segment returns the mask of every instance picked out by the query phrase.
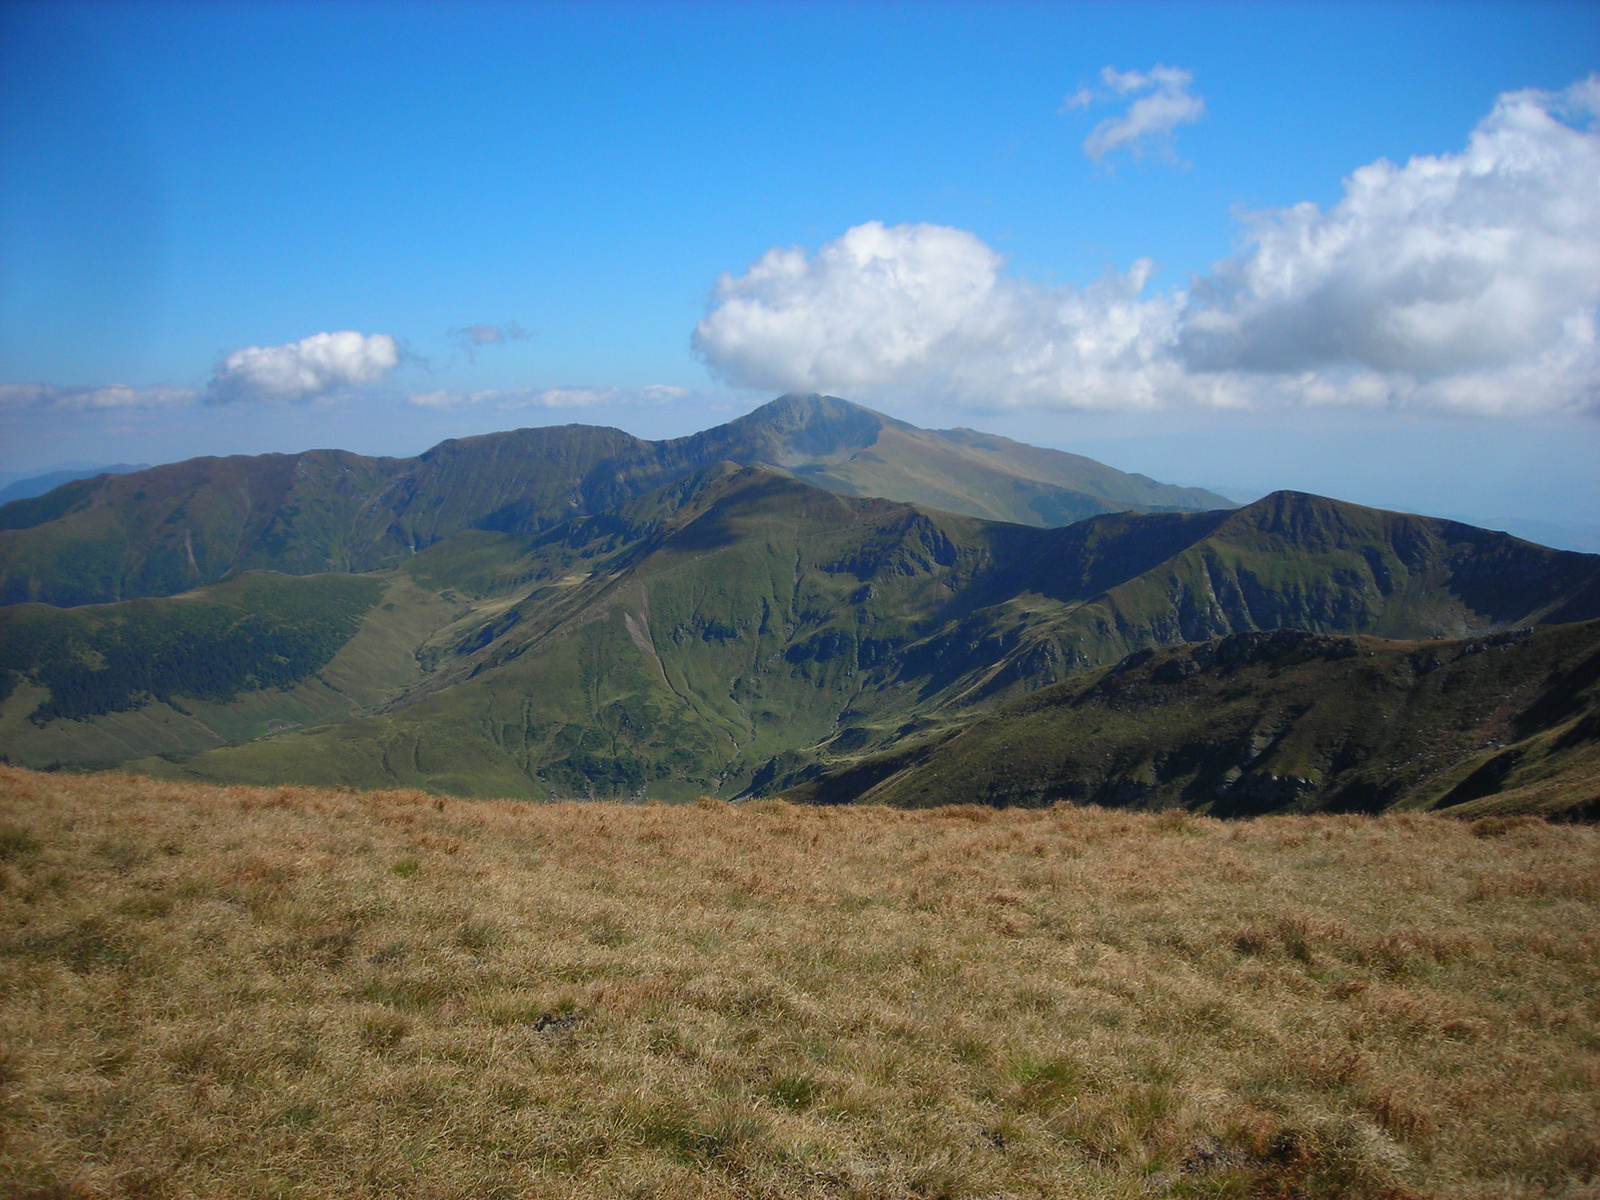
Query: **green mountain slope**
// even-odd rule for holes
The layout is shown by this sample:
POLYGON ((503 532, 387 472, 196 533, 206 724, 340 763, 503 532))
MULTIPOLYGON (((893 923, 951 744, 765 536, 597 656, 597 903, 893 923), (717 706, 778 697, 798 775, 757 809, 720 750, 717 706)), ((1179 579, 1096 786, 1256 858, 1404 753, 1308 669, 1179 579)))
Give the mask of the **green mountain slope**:
POLYGON ((836 763, 964 725, 975 715, 1141 648, 1181 643, 1207 622, 1253 630, 1309 625, 1322 633, 1430 637, 1441 625, 1479 635, 1544 619, 1593 616, 1600 557, 1557 553, 1499 534, 1284 493, 1234 513, 1111 514, 1057 530, 988 522, 881 500, 839 496, 772 470, 723 464, 593 516, 577 517, 538 534, 459 533, 382 576, 409 624, 415 676, 352 719, 140 768, 215 780, 414 785, 469 795, 731 795, 784 788, 836 763), (1209 605, 1192 605, 1197 570, 1211 583, 1209 605))
POLYGON ((1036 613, 1023 640, 996 659, 983 688, 990 691, 1037 685, 1085 668, 1106 665, 1142 648, 1205 640, 1233 633, 1290 628, 1323 633, 1355 633, 1394 638, 1460 637, 1533 622, 1570 622, 1600 617, 1600 557, 1550 550, 1516 538, 1454 522, 1371 509, 1301 493, 1279 492, 1234 512, 1198 515, 1105 517, 1053 533, 1064 541, 1101 536, 1104 530, 1126 526, 1137 532, 1168 521, 1171 556, 1138 572, 1103 572, 1095 579, 1104 589, 1076 604, 1070 591, 1058 593, 1067 603, 1052 611, 1036 613))
POLYGON ((1094 515, 1122 511, 1201 511, 1233 507, 1225 498, 1201 489, 1175 487, 1116 470, 1087 458, 964 429, 927 431, 835 399, 812 397, 784 397, 749 417, 749 440, 721 458, 788 468, 805 480, 844 494, 887 498, 966 515, 1045 527, 1063 526, 1094 515), (802 432, 817 427, 830 431, 823 439, 802 432))
MULTIPOLYGON (((0 608, 0 746, 8 759, 33 765, 107 766, 153 752, 193 752, 264 734, 287 714, 263 713, 273 698, 301 690, 325 671, 367 621, 386 587, 377 578, 350 576, 288 577, 271 573, 255 573, 181 597, 61 610, 41 604, 0 608), (260 719, 226 720, 210 729, 206 714, 232 711, 260 715, 260 719)), ((350 715, 349 707, 316 708, 317 723, 350 715)))
POLYGON ((1038 692, 943 735, 839 766, 788 790, 789 799, 827 803, 867 801, 914 807, 956 803, 1041 806, 1058 801, 1152 808, 1180 806, 1221 816, 1274 811, 1379 811, 1390 807, 1457 808, 1472 813, 1539 811, 1600 815, 1600 620, 1463 640, 1396 642, 1285 631, 1243 634, 1174 649, 1140 651, 1120 664, 1038 692))
POLYGON ((148 600, 64 610, 39 604, 0 609, 0 700, 24 677, 51 692, 35 714, 42 719, 75 719, 136 708, 146 697, 168 700, 177 693, 203 699, 230 699, 241 692, 291 684, 323 666, 354 634, 362 613, 374 603, 382 589, 376 580, 351 576, 322 576, 303 579, 250 574, 209 592, 176 600, 148 600))
POLYGON ((558 542, 574 553, 567 572, 543 571, 526 595, 463 638, 426 683, 391 713, 204 756, 185 764, 187 773, 207 778, 245 777, 269 770, 277 777, 368 784, 401 778, 452 792, 520 795, 692 795, 708 790, 739 791, 772 755, 825 738, 870 679, 872 711, 912 713, 920 696, 915 683, 888 680, 890 651, 938 627, 974 577, 989 573, 1014 527, 929 515, 908 506, 836 496, 774 472, 728 465, 599 518, 581 518, 542 536, 541 553, 558 542))
POLYGON ((370 458, 340 451, 203 459, 67 484, 49 494, 0 507, 0 603, 84 604, 174 594, 256 568, 300 574, 383 570, 397 566, 416 552, 467 529, 537 532, 574 516, 594 515, 723 461, 779 467, 837 492, 888 497, 970 515, 1052 527, 1105 511, 1227 508, 1228 501, 1200 490, 1169 487, 1074 456, 962 431, 927 432, 833 397, 786 396, 728 424, 684 438, 650 443, 614 429, 574 425, 452 439, 413 459, 370 458))
POLYGON ((381 710, 424 682, 441 658, 450 657, 463 636, 491 620, 538 575, 563 570, 571 555, 561 545, 530 550, 526 538, 486 532, 461 534, 400 569, 363 575, 288 576, 257 571, 171 598, 59 609, 39 604, 0 608, 0 758, 35 767, 103 768, 154 755, 177 759, 296 728, 321 726, 381 710))

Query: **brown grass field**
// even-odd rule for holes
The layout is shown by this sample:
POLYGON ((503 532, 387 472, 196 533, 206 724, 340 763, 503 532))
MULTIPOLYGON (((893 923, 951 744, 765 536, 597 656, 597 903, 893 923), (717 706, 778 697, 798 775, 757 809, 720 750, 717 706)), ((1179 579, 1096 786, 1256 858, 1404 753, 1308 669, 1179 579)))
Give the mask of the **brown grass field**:
POLYGON ((786 1197, 1469 1197, 1596 1196, 1600 1177, 1600 829, 1522 819, 1295 817, 1235 823, 1060 807, 1044 811, 809 809, 774 803, 680 807, 443 801, 424 794, 208 787, 0 769, 0 1193, 7 1196, 786 1197))

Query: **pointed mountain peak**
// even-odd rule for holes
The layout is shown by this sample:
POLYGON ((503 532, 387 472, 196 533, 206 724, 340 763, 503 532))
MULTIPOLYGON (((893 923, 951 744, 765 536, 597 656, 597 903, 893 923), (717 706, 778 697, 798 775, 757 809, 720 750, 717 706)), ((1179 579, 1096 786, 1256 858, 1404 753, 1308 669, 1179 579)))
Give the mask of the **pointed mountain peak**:
POLYGON ((760 415, 769 419, 795 419, 808 420, 822 419, 844 412, 872 412, 865 407, 837 397, 816 393, 788 392, 752 410, 751 416, 760 415))
POLYGON ((747 445, 756 457, 788 468, 813 459, 872 447, 885 425, 893 422, 888 417, 839 398, 814 394, 790 393, 780 397, 723 426, 733 443, 747 445))
POLYGON ((731 424, 748 423, 778 430, 796 430, 826 425, 875 423, 880 426, 891 420, 880 413, 842 398, 815 393, 787 393, 758 407, 731 424))
POLYGON ((1418 530, 1441 524, 1425 518, 1409 518, 1405 515, 1368 507, 1311 493, 1280 489, 1234 511, 1226 522, 1235 529, 1249 529, 1260 535, 1284 539, 1301 548, 1387 543, 1395 534, 1398 522, 1418 521, 1422 523, 1418 530))
POLYGON ((1290 543, 1299 550, 1339 546, 1352 547, 1389 545, 1406 560, 1421 554, 1423 546, 1452 544, 1478 548, 1497 547, 1495 553, 1531 554, 1554 561, 1593 562, 1600 556, 1550 549, 1503 532, 1442 518, 1377 508, 1305 492, 1279 490, 1230 513, 1224 525, 1235 534, 1248 530, 1246 536, 1263 535, 1290 543))
POLYGON ((1380 514, 1394 515, 1382 510, 1309 492, 1282 489, 1270 493, 1235 510, 1235 515, 1258 523, 1307 518, 1325 519, 1360 520, 1380 514))

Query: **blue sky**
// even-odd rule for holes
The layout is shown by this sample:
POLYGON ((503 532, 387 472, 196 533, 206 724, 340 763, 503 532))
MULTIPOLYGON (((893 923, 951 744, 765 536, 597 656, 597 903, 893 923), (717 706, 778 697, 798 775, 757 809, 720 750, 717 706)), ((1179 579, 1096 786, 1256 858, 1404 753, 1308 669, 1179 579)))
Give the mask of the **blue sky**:
POLYGON ((1593 103, 1581 86, 1600 66, 1600 7, 1592 5, 450 5, 156 5, 0 7, 0 473, 39 470, 64 461, 144 461, 332 445, 373 453, 415 453, 445 436, 579 419, 661 437, 715 424, 791 386, 833 391, 925 425, 971 424, 1175 480, 1259 492, 1281 485, 1494 523, 1545 521, 1547 541, 1600 539, 1600 404, 1591 339, 1599 274, 1593 103), (1527 186, 1485 192, 1464 155, 1473 137, 1494 170, 1538 158, 1527 212, 1514 208, 1527 186), (1291 295, 1270 271, 1301 252, 1318 288, 1291 295), (1461 176, 1442 200, 1411 158, 1432 155, 1461 176), (1383 159, 1395 165, 1353 200, 1346 181, 1383 159), (1402 279, 1385 265, 1415 252, 1422 266, 1402 279))

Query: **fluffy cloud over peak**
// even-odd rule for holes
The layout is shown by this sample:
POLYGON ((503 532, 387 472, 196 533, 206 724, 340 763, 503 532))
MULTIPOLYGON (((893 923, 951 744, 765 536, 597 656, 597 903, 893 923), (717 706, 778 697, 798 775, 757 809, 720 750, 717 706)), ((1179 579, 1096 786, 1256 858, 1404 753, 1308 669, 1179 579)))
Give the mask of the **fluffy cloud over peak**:
POLYGON ((693 347, 714 371, 736 386, 766 389, 836 390, 851 393, 887 388, 1007 404, 1054 401, 1066 394, 1083 406, 1155 402, 1150 388, 1137 398, 1123 385, 1171 341, 1176 308, 1171 301, 1139 301, 1153 264, 1141 259, 1126 275, 1113 274, 1086 288, 1043 289, 1006 274, 1002 257, 968 231, 927 224, 889 227, 872 222, 854 228, 810 257, 795 247, 770 250, 742 276, 723 275, 717 287, 718 304, 693 332, 693 347))
POLYGON ((1166 158, 1175 158, 1171 142, 1172 131, 1180 125, 1197 122, 1205 113, 1204 99, 1189 92, 1194 76, 1187 70, 1158 64, 1147 72, 1134 71, 1120 72, 1108 65, 1102 69, 1100 89, 1082 87, 1065 101, 1064 110, 1087 108, 1102 101, 1142 93, 1123 115, 1102 120, 1083 142, 1084 153, 1093 161, 1100 164, 1108 154, 1120 149, 1140 158, 1153 147, 1166 158))
POLYGON ((925 224, 890 227, 873 221, 853 228, 809 258, 800 248, 773 248, 738 278, 725 273, 717 284, 718 307, 694 330, 693 347, 723 377, 748 388, 867 387, 899 380, 929 361, 948 361, 994 328, 1003 259, 972 234, 957 229, 925 224))
MULTIPOLYGON (((1600 80, 1592 77, 1559 94, 1525 91, 1503 95, 1460 153, 1416 158, 1402 166, 1379 160, 1352 173, 1341 201, 1326 213, 1311 204, 1247 216, 1241 251, 1185 290, 1146 296, 1150 262, 1084 287, 1043 288, 1009 274, 1001 257, 969 231, 930 225, 859 225, 814 253, 775 247, 740 275, 720 278, 712 309, 693 331, 693 347, 713 371, 737 386, 915 394, 974 405, 1139 408, 1289 403, 1408 407, 1495 414, 1600 408, 1600 350, 1596 334, 1600 270, 1600 80)), ((1106 86, 1133 90, 1149 78, 1114 75, 1106 86)))
POLYGON ((984 405, 1059 404, 1065 396, 1076 407, 1148 406, 1159 402, 1147 375, 1173 338, 1177 307, 1173 301, 1139 299, 1153 265, 1142 259, 1126 274, 1112 274, 1085 288, 1043 289, 1005 273, 1003 258, 968 231, 930 225, 888 227, 873 222, 853 229, 809 258, 797 249, 772 250, 741 277, 724 276, 718 286, 719 305, 695 328, 693 346, 712 369, 736 386, 775 390, 835 390, 848 394, 900 391, 984 405))
POLYGON ((243 400, 294 401, 316 397, 347 387, 377 382, 397 368, 402 356, 399 344, 389 335, 344 331, 319 333, 296 342, 270 347, 251 346, 232 352, 219 364, 207 389, 207 400, 218 403, 243 400))

